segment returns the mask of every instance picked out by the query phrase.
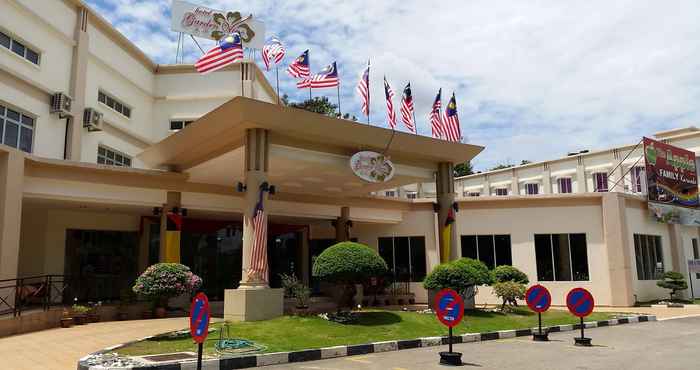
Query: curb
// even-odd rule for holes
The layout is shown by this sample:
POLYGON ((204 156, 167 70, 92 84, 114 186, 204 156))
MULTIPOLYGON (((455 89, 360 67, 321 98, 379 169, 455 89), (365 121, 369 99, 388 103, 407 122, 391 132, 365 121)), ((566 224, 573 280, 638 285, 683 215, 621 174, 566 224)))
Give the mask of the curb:
MULTIPOLYGON (((387 341, 364 344, 330 347, 289 352, 268 353, 237 357, 204 360, 201 367, 205 370, 231 370, 297 362, 311 361, 341 357, 428 347, 444 345, 448 344, 448 336, 441 337, 430 337, 405 340, 387 341)), ((528 329, 506 330, 481 333, 468 333, 453 337, 453 343, 465 343, 513 338, 531 335, 537 328, 528 329)), ((87 366, 82 358, 78 363, 77 370, 188 370, 196 368, 196 362, 174 362, 126 368, 120 367, 87 366)), ((608 320, 584 322, 585 328, 592 328, 653 321, 658 321, 655 315, 640 315, 608 320)), ((568 324, 548 327, 544 328, 550 333, 571 331, 580 329, 580 324, 568 324)), ((98 352, 96 354, 108 352, 147 338, 113 346, 98 352)))

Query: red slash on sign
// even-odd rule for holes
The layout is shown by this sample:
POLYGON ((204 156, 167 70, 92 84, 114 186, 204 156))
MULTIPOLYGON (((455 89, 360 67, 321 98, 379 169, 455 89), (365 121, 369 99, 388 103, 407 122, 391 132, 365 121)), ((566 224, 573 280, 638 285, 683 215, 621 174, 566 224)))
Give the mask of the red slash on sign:
POLYGON ((464 310, 464 302, 462 298, 458 293, 451 289, 443 289, 435 296, 434 307, 438 319, 446 326, 451 328, 459 324, 463 318, 464 310))

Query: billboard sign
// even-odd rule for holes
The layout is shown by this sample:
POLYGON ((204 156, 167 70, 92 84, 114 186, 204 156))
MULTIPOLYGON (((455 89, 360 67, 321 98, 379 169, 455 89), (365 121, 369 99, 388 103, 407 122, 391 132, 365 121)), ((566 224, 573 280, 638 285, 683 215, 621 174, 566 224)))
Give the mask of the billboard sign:
POLYGON ((645 137, 643 140, 649 202, 653 202, 666 205, 693 208, 698 207, 698 187, 695 156, 693 152, 645 137))
POLYGON ((240 33, 244 46, 250 48, 261 49, 264 44, 265 36, 265 24, 254 19, 252 15, 243 16, 239 11, 221 11, 193 4, 179 0, 173 0, 171 10, 171 28, 173 31, 185 33, 198 37, 206 38, 214 40, 218 40, 224 36, 236 31, 240 33))

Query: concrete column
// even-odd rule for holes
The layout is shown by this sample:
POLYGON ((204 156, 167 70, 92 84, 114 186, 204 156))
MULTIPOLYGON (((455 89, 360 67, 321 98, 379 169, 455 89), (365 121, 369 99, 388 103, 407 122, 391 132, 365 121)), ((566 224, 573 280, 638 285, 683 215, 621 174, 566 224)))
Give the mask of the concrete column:
POLYGON ((619 165, 613 172, 611 178, 608 179, 608 186, 610 192, 625 192, 625 182, 622 178, 624 174, 624 169, 622 165, 619 165))
POLYGON ((255 68, 251 64, 247 63, 240 63, 241 73, 241 96, 252 98, 256 98, 253 89, 255 77, 255 68))
POLYGON ((664 271, 674 271, 683 272, 683 270, 687 270, 687 263, 684 263, 685 259, 684 257, 685 255, 683 247, 683 240, 681 230, 681 225, 675 224, 667 224, 670 239, 669 241, 672 261, 670 266, 664 266, 664 271))
POLYGON ((70 89, 69 93, 72 98, 71 112, 73 116, 68 122, 67 133, 68 137, 66 142, 65 155, 66 159, 76 161, 81 161, 81 138, 83 130, 82 125, 83 114, 86 104, 86 90, 87 70, 89 51, 89 37, 87 30, 89 11, 85 8, 79 8, 74 35, 75 45, 73 51, 73 61, 71 69, 70 89))
MULTIPOLYGON (((247 129, 246 136, 245 147, 246 151, 245 156, 245 182, 246 188, 243 215, 243 270, 242 275, 241 288, 264 288, 268 287, 267 276, 253 276, 250 272, 254 234, 252 225, 255 207, 258 202, 261 195, 260 186, 268 180, 267 175, 269 164, 269 148, 268 131, 264 129, 256 129, 247 129)), ((263 203, 266 203, 268 192, 262 192, 263 203)), ((265 212, 265 222, 267 222, 267 212, 265 212)))
POLYGON ((520 195, 519 184, 519 178, 516 172, 513 168, 512 172, 511 195, 520 195))
POLYGON ((19 152, 15 150, 10 150, 7 152, 0 152, 0 280, 5 279, 12 279, 18 277, 19 254, 23 188, 24 176, 24 156, 19 152))
POLYGON ((341 215, 336 221, 335 227, 336 231, 336 242, 342 242, 350 240, 350 207, 341 207, 341 215))
POLYGON ((581 163, 577 164, 576 174, 577 188, 576 193, 586 193, 587 191, 587 182, 585 174, 585 166, 581 163))
POLYGON ((552 193, 551 171, 548 167, 543 170, 542 175, 542 182, 543 194, 552 194, 552 193))
POLYGON ((491 190, 490 181, 488 175, 484 175, 484 179, 482 191, 482 195, 485 196, 490 196, 491 194, 491 190))
POLYGON ((626 216, 626 211, 625 198, 621 195, 617 193, 603 193, 602 204, 604 238, 607 251, 607 255, 610 283, 610 305, 615 306, 632 306, 634 302, 633 279, 632 259, 631 254, 632 247, 629 240, 626 216))
POLYGON ((164 203, 160 218, 160 237, 159 260, 161 262, 171 262, 180 263, 180 255, 179 251, 180 241, 179 235, 176 237, 168 237, 167 224, 168 220, 167 215, 174 207, 181 207, 181 193, 169 191, 167 194, 166 203, 164 203))
MULTIPOLYGON (((456 236, 456 225, 452 224, 446 232, 445 224, 451 208, 455 202, 454 181, 454 165, 451 163, 439 163, 436 179, 436 183, 437 203, 439 207, 438 216, 439 253, 441 264, 453 260, 458 259, 460 255, 459 247, 456 236), (449 255, 444 255, 448 245, 449 247, 449 255)), ((456 219, 456 212, 452 212, 453 217, 456 219)))

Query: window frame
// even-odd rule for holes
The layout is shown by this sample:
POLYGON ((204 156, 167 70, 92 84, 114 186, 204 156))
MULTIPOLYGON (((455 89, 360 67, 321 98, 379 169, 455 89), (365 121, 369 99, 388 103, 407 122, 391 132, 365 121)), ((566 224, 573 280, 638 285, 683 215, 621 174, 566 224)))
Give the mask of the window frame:
POLYGON ((169 122, 169 130, 173 132, 177 132, 183 129, 191 124, 196 120, 194 119, 170 119, 169 122), (181 128, 173 128, 173 123, 179 123, 182 125, 181 128))
POLYGON ((524 184, 525 190, 525 194, 528 195, 539 195, 540 185, 538 182, 527 182, 524 184), (538 192, 532 193, 530 191, 530 187, 533 186, 534 186, 537 191, 538 192))
POLYGON ((468 191, 463 191, 463 197, 477 197, 481 196, 481 192, 479 191, 472 191, 466 190, 468 191))
POLYGON ((609 177, 607 172, 593 172, 592 175, 594 192, 609 192, 609 177), (599 188, 599 184, 598 177, 600 176, 604 177, 600 182, 604 183, 604 190, 603 188, 599 188))
POLYGON ((415 235, 405 236, 394 235, 390 236, 379 236, 377 239, 377 253, 380 253, 379 249, 382 239, 391 239, 391 251, 392 259, 391 264, 387 263, 392 276, 395 282, 399 282, 396 267, 397 255, 396 251, 397 247, 397 238, 406 238, 408 245, 407 255, 408 257, 409 277, 408 281, 413 283, 422 281, 428 273, 427 265, 426 238, 424 235, 415 235), (422 261, 423 265, 423 276, 417 279, 414 274, 415 268, 414 269, 413 253, 410 240, 415 238, 422 238, 423 242, 423 252, 424 260, 422 261))
POLYGON ((508 196, 508 188, 506 187, 498 187, 500 188, 495 188, 495 193, 494 191, 495 196, 508 196), (499 191, 503 191, 506 193, 502 194, 499 194, 499 191))
POLYGON ((573 192, 573 181, 572 177, 566 176, 564 177, 558 177, 557 180, 558 193, 561 194, 572 194, 573 192), (568 191, 562 191, 563 188, 562 183, 564 182, 568 182, 567 187, 568 185, 568 191))
POLYGON ((633 233, 633 243, 635 255, 635 266, 637 273, 636 277, 638 281, 653 281, 661 279, 662 275, 666 270, 665 260, 663 254, 663 238, 659 235, 633 233), (657 271, 659 262, 661 265, 661 271, 657 271), (653 258, 653 265, 645 266, 645 264, 652 262, 653 258), (652 239, 654 243, 649 243, 652 239), (643 237, 644 243, 641 242, 643 237), (640 268, 640 261, 641 263, 641 271, 640 268))
POLYGON ((37 125, 37 120, 38 116, 16 106, 0 101, 0 128, 0 143, 9 146, 26 153, 32 154, 35 147, 35 141, 37 125), (15 146, 5 143, 5 137, 7 130, 7 123, 9 122, 17 125, 17 133, 16 144, 15 146), (23 129, 31 131, 30 147, 29 151, 22 149, 22 135, 23 129), (17 120, 8 116, 9 111, 16 112, 18 116, 17 120), (26 123, 25 118, 31 120, 31 124, 26 123))
POLYGON ((534 234, 533 240, 533 244, 535 247, 535 253, 536 267, 537 281, 545 281, 549 283, 555 283, 559 282, 563 283, 582 282, 588 282, 592 281, 591 276, 591 271, 590 267, 588 241, 587 234, 582 232, 571 232, 569 233, 550 233, 534 234), (583 235, 585 241, 586 253, 586 261, 587 279, 583 280, 576 280, 573 259, 573 253, 571 245, 571 235, 583 235), (559 236, 562 235, 566 235, 568 251, 569 273, 572 279, 568 280, 557 280, 557 265, 555 257, 554 240, 554 236, 559 236), (550 256, 551 260, 546 262, 551 263, 552 275, 552 280, 541 280, 539 268, 537 268, 538 263, 537 252, 537 245, 536 240, 538 236, 544 237, 548 237, 549 241, 549 251, 548 256, 550 256))
POLYGON ((127 104, 121 99, 113 97, 115 96, 107 92, 104 89, 98 88, 97 102, 108 109, 114 112, 119 114, 123 119, 131 120, 131 116, 133 111, 133 107, 131 105, 127 104), (115 109, 118 103, 122 109, 119 110, 115 109), (113 106, 109 106, 109 100, 113 101, 112 102, 113 106), (104 102, 99 98, 104 95, 104 102), (124 112, 128 112, 128 115, 124 112))
POLYGON ((40 68, 42 64, 43 54, 42 50, 31 43, 11 32, 3 28, 0 28, 0 33, 9 39, 9 46, 0 43, 0 49, 4 49, 11 54, 18 58, 19 58, 37 68, 40 68), (14 44, 18 44, 23 47, 23 51, 21 55, 14 50, 14 44), (36 63, 28 57, 28 50, 37 56, 37 61, 36 63))
POLYGON ((133 157, 125 153, 102 144, 98 144, 97 152, 97 156, 96 163, 102 165, 118 167, 131 168, 133 165, 133 157), (117 164, 117 156, 123 158, 117 164), (105 153, 103 154, 100 153, 101 148, 105 153), (107 161, 111 161, 114 163, 107 163, 107 161), (99 162, 102 157, 103 162, 99 162), (128 164, 127 164, 125 160, 128 160, 128 164), (111 155, 112 158, 110 158, 110 153, 111 155))
POLYGON ((644 183, 646 179, 646 170, 645 166, 641 166, 637 165, 638 166, 633 166, 630 170, 631 183, 632 187, 632 192, 635 193, 640 194, 644 192, 644 183))
POLYGON ((460 236, 460 252, 463 258, 467 256, 463 252, 465 247, 464 242, 466 238, 475 238, 475 245, 476 259, 486 264, 489 269, 492 269, 501 265, 498 264, 499 258, 499 254, 496 245, 496 241, 497 237, 506 237, 508 240, 508 245, 510 252, 509 258, 510 262, 509 266, 513 266, 513 260, 512 241, 511 234, 465 234, 460 236), (481 259, 480 255, 479 240, 487 238, 490 238, 491 242, 491 251, 493 254, 493 267, 489 266, 485 261, 481 259))

